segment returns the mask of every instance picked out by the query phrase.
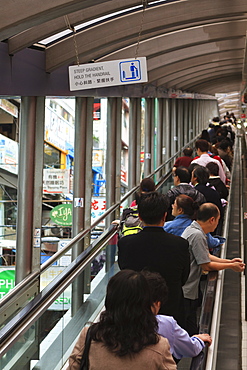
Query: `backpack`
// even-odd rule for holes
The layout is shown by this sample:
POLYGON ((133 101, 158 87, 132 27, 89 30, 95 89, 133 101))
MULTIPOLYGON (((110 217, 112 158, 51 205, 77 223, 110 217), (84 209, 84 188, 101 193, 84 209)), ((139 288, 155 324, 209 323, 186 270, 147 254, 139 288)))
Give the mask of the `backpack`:
POLYGON ((141 221, 139 218, 137 207, 136 206, 134 207, 129 207, 123 210, 123 212, 120 223, 120 236, 125 236, 135 234, 142 230, 143 226, 141 221))

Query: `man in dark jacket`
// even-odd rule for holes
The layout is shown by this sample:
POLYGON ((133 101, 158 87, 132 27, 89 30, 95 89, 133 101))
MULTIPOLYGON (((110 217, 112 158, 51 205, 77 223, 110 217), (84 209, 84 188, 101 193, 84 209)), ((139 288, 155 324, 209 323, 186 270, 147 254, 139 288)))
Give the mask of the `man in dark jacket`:
POLYGON ((209 179, 209 173, 210 175, 208 168, 207 168, 203 166, 197 166, 193 171, 191 180, 196 189, 203 194, 205 198, 207 203, 211 203, 215 204, 218 208, 220 212, 220 220, 217 228, 215 232, 214 230, 214 235, 216 234, 220 235, 221 234, 223 222, 224 212, 222 205, 220 196, 218 192, 212 188, 211 187, 208 183, 209 179))
POLYGON ((156 192, 142 195, 138 204, 139 216, 144 225, 144 229, 137 234, 124 237, 119 240, 118 245, 119 250, 118 255, 118 262, 120 269, 132 269, 138 271, 145 269, 154 272, 159 272, 165 279, 167 283, 169 291, 168 301, 161 309, 162 314, 174 316, 181 326, 183 326, 184 312, 182 287, 185 283, 189 275, 190 267, 190 259, 188 249, 188 242, 182 238, 168 233, 164 231, 163 227, 166 215, 168 204, 167 198, 163 195, 156 192))
POLYGON ((172 214, 172 205, 174 202, 177 196, 181 194, 184 194, 191 197, 192 199, 198 203, 198 207, 199 206, 207 201, 206 200, 204 196, 197 190, 192 186, 189 184, 191 180, 191 174, 188 168, 184 167, 180 166, 182 167, 178 167, 173 171, 174 183, 174 187, 168 191, 166 195, 168 196, 169 201, 169 205, 167 213, 167 217, 166 220, 169 221, 173 219, 172 214))

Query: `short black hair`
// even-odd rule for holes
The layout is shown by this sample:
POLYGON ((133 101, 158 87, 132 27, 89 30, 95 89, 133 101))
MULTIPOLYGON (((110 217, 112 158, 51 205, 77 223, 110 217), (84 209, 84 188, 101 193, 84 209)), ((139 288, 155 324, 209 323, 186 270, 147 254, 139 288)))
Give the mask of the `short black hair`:
POLYGON ((207 168, 203 166, 198 166, 193 170, 193 174, 195 178, 196 178, 198 183, 201 184, 206 185, 209 179, 209 175, 210 175, 208 168, 207 168))
POLYGON ((207 163, 206 167, 209 171, 211 175, 216 176, 220 175, 219 174, 219 166, 216 164, 218 163, 210 162, 208 163, 207 163))
POLYGON ((207 152, 209 149, 209 145, 208 141, 201 139, 200 139, 196 141, 195 144, 196 149, 200 149, 203 152, 207 152))
POLYGON ((197 212, 197 220, 200 221, 205 222, 211 218, 212 217, 217 218, 220 214, 219 208, 214 204, 212 203, 203 203, 199 208, 197 212))
POLYGON ((157 302, 161 302, 162 307, 167 300, 168 294, 168 288, 165 279, 157 272, 151 272, 147 270, 140 271, 142 275, 143 274, 146 279, 148 283, 152 301, 153 303, 157 302))
POLYGON ((230 148, 230 144, 229 141, 224 139, 225 140, 220 141, 220 143, 218 147, 219 148, 225 151, 229 146, 230 148))
POLYGON ((184 156, 186 156, 191 157, 193 152, 193 149, 189 147, 188 147, 184 149, 183 152, 184 156))
POLYGON ((153 179, 149 178, 145 178, 141 181, 140 186, 140 191, 143 192, 148 192, 155 191, 155 181, 154 183, 153 179))
POLYGON ((138 210, 140 218, 147 224, 154 225, 160 222, 164 216, 168 209, 169 203, 167 196, 159 193, 157 191, 148 193, 144 194, 141 194, 141 195, 138 202, 138 210))
POLYGON ((185 183, 189 183, 191 179, 191 175, 189 170, 188 169, 188 168, 181 166, 177 167, 174 171, 174 174, 179 177, 180 181, 180 182, 185 183))

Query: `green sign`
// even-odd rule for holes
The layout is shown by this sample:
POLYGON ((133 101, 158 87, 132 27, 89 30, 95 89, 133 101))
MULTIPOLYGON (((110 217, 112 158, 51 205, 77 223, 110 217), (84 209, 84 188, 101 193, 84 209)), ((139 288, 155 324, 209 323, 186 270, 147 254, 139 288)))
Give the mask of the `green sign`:
POLYGON ((50 216, 53 222, 59 225, 66 226, 71 226, 72 224, 72 204, 62 204, 53 208, 50 212, 50 216))
POLYGON ((15 284, 15 270, 5 270, 1 272, 0 273, 0 299, 7 294, 10 290, 14 288, 15 284))

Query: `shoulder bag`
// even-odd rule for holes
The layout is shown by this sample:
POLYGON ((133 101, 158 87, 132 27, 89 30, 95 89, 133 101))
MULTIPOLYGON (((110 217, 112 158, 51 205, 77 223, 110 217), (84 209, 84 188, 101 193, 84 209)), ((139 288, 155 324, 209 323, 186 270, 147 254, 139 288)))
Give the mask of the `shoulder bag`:
POLYGON ((91 327, 90 327, 87 332, 85 340, 85 344, 84 351, 83 351, 81 363, 80 370, 88 370, 89 368, 89 351, 91 343, 91 335, 90 331, 91 327))

